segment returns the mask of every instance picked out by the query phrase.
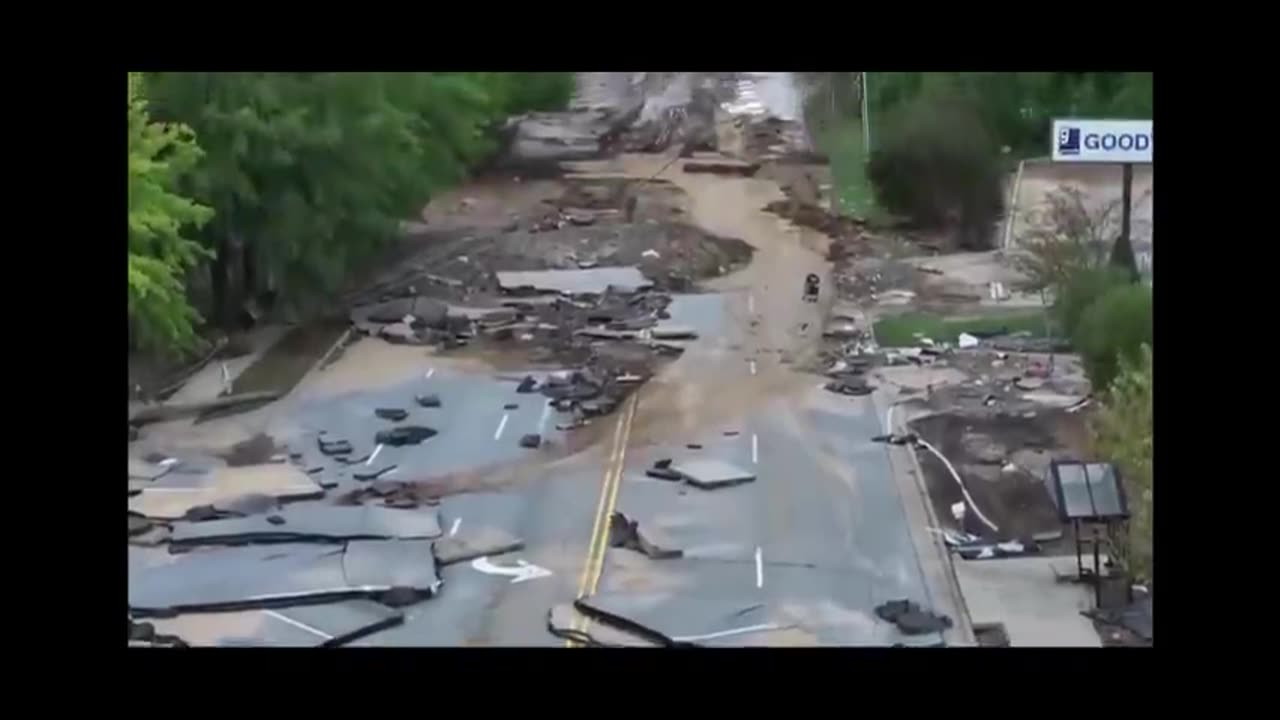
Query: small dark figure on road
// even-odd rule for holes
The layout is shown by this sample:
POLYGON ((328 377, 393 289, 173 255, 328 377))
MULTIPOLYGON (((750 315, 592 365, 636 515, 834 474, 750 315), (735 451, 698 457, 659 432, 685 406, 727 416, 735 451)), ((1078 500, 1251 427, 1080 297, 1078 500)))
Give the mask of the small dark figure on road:
POLYGON ((807 302, 817 302, 820 289, 820 278, 815 274, 811 273, 805 277, 803 299, 807 302))

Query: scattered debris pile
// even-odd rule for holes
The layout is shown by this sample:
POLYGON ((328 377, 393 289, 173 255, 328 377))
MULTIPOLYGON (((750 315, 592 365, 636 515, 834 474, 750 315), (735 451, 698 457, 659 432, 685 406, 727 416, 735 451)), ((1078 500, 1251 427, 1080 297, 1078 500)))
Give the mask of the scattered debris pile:
POLYGON ((875 608, 876 615, 884 621, 894 624, 904 635, 920 635, 945 631, 953 626, 949 617, 925 610, 913 601, 902 599, 889 601, 875 608))
MULTIPOLYGON (((335 505, 323 501, 324 491, 288 461, 232 467, 167 458, 157 464, 134 458, 130 467, 129 610, 129 645, 138 647, 253 646, 321 647, 343 645, 404 622, 402 607, 434 598, 445 586, 438 569, 461 561, 520 550, 524 542, 501 530, 480 526, 458 535, 457 523, 445 538, 436 509, 335 505)), ((249 450, 268 445, 258 437, 223 454, 235 458, 257 456, 249 450)), ((375 492, 393 494, 400 485, 377 480, 368 486, 375 492)), ((336 451, 340 441, 320 440, 321 447, 336 451)))

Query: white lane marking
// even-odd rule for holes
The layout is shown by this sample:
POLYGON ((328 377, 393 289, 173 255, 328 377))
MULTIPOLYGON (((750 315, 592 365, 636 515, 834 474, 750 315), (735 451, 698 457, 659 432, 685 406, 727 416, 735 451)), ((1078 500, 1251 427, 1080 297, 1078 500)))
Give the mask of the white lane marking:
POLYGON ((383 444, 379 443, 371 454, 366 462, 366 467, 372 464, 383 448, 383 444))
POLYGON ((456 535, 459 529, 461 522, 461 517, 455 519, 450 529, 449 536, 452 537, 456 535))
POLYGON ((332 640, 333 636, 303 623, 271 610, 263 610, 264 614, 268 615, 326 640, 332 640))
POLYGON ((702 641, 754 632, 771 631, 780 630, 784 627, 776 624, 759 624, 751 626, 727 630, 700 635, 672 637, 672 640, 679 642, 691 642, 702 641))
POLYGON ((538 424, 538 433, 543 435, 545 426, 550 416, 552 409, 551 405, 549 402, 545 405, 538 424))
POLYGON ((754 376, 757 372, 757 368, 755 360, 751 360, 749 363, 750 373, 754 376))
POLYGON ((500 439, 501 436, 509 419, 509 413, 504 413, 503 417, 498 425, 494 435, 494 439, 496 440, 500 439))
POLYGON ((758 546, 755 553, 756 573, 756 585, 758 589, 763 587, 762 549, 758 546))
POLYGON ((752 460, 753 464, 758 464, 758 435, 753 433, 752 438, 752 445, 751 443, 752 451, 752 460))
POLYGON ((755 309, 754 296, 749 294, 748 299, 748 307, 749 313, 754 313, 755 309))
POLYGON ((433 375, 435 371, 435 369, 433 368, 429 368, 425 375, 425 379, 430 379, 433 375))

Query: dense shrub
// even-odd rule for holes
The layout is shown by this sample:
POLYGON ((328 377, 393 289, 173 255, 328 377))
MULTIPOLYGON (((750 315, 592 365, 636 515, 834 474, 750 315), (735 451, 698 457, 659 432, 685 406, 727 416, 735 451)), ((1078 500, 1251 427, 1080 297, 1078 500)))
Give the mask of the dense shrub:
POLYGON ((1150 347, 1144 346, 1139 353, 1137 362, 1122 361, 1120 374, 1109 388, 1102 406, 1093 423, 1093 434, 1097 451, 1119 467, 1125 486, 1131 512, 1129 545, 1119 558, 1134 576, 1149 581, 1153 580, 1152 532, 1153 528, 1153 357, 1150 347))
POLYGON ((957 244, 964 249, 988 249, 994 236, 993 226, 1002 213, 1003 201, 1001 160, 997 148, 970 102, 948 95, 930 95, 913 101, 887 116, 871 156, 867 171, 879 205, 890 212, 908 218, 922 227, 938 229, 949 227, 957 230, 957 244))
POLYGON ((1113 289, 1128 285, 1130 281, 1126 273, 1112 266, 1106 265, 1078 267, 1069 273, 1054 290, 1056 295, 1053 310, 1054 319, 1067 337, 1072 337, 1087 309, 1113 289))
POLYGON ((1110 387, 1117 375, 1122 362, 1137 363, 1140 359, 1142 345, 1153 345, 1153 298, 1151 288, 1143 284, 1126 284, 1109 290, 1084 311, 1072 336, 1074 346, 1081 355, 1086 372, 1094 388, 1103 389, 1110 387))

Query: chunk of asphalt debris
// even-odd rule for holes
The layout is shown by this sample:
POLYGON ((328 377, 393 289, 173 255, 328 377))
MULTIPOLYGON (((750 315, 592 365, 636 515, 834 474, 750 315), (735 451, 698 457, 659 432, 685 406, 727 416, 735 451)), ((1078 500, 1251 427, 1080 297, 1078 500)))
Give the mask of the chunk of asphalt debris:
POLYGON ((741 469, 731 464, 717 460, 694 460, 683 462, 671 469, 681 475, 688 484, 698 488, 707 490, 750 482, 756 479, 755 474, 741 469))
POLYGON ((939 615, 925 610, 912 601, 904 599, 889 601, 875 608, 875 614, 883 620, 895 624, 902 633, 908 635, 917 635, 943 631, 952 627, 952 622, 950 618, 944 615, 939 615))
POLYGON ((323 454, 327 456, 345 455, 353 452, 353 448, 349 441, 343 440, 326 441, 324 438, 318 438, 319 451, 323 454))
POLYGON ((655 466, 645 470, 646 476, 662 480, 678 482, 684 479, 681 474, 667 467, 661 467, 655 466))
POLYGON ((411 425, 403 426, 388 430, 379 431, 375 436, 376 443, 395 447, 409 445, 416 445, 438 434, 436 430, 428 427, 411 425))
POLYGON ((735 430, 728 430, 723 432, 723 435, 727 437, 731 437, 739 435, 739 431, 735 430))
POLYGON ((532 433, 534 434, 527 434, 522 436, 519 442, 520 447, 537 449, 541 444, 541 438, 540 434, 532 433))
POLYGON ((143 516, 133 513, 129 513, 129 537, 133 537, 144 534, 152 528, 153 524, 150 520, 143 516))
POLYGON ((440 398, 437 394, 426 394, 422 395, 418 395, 414 398, 419 406, 426 408, 436 408, 441 407, 442 404, 440 398))
POLYGON ((383 475, 397 468, 397 464, 392 464, 375 471, 356 471, 351 475, 355 480, 362 481, 371 481, 376 480, 383 475))
POLYGON ((286 523, 285 519, 279 515, 271 515, 266 517, 266 521, 272 525, 278 526, 283 525, 286 523))
POLYGON ((519 405, 516 403, 508 403, 504 405, 504 410, 515 410, 519 408, 519 405))
POLYGON ((695 443, 690 443, 685 446, 689 449, 693 449, 695 450, 704 448, 701 444, 695 443))
POLYGON ((867 384, 865 380, 857 378, 851 378, 829 382, 823 388, 832 393, 850 396, 863 396, 871 394, 873 390, 867 384))
POLYGON ((382 419, 394 422, 399 422, 404 420, 409 416, 406 410, 398 408, 376 408, 375 415, 382 419))
POLYGON ((203 522, 220 519, 227 517, 225 513, 220 512, 211 505, 206 504, 194 506, 188 509, 183 516, 183 520, 190 522, 203 522))
POLYGON ((324 471, 325 468, 322 466, 316 466, 306 469, 305 473, 309 475, 313 475, 324 471))
POLYGON ((905 435, 892 434, 875 436, 871 438, 871 442, 881 442, 900 446, 907 445, 915 445, 919 439, 917 434, 913 433, 909 433, 905 435))
POLYGON ((620 512, 615 512, 611 515, 609 530, 609 546, 613 548, 622 548, 637 551, 653 559, 666 559, 683 557, 683 551, 679 549, 672 549, 661 547, 649 541, 640 533, 638 521, 631 520, 620 512))
POLYGON ((535 392, 538 385, 537 380, 532 376, 525 376, 525 378, 521 381, 517 387, 516 392, 523 394, 529 394, 535 392))

